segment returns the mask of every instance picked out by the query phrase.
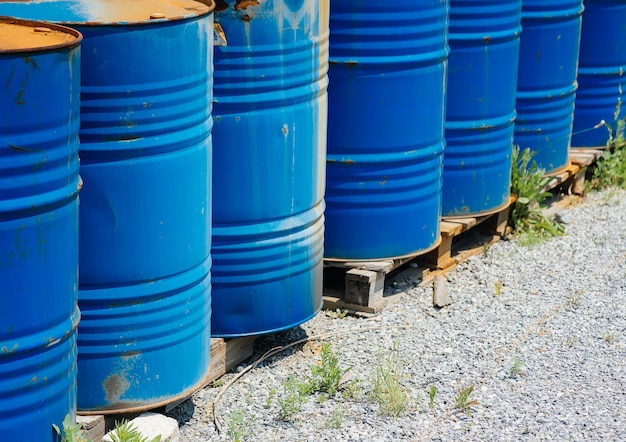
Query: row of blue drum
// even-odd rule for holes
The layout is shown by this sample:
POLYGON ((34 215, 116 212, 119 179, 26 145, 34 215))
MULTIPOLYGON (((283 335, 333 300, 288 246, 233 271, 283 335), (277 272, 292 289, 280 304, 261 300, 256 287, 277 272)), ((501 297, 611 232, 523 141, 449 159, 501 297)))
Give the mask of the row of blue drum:
POLYGON ((0 2, 0 15, 38 21, 33 23, 4 17, 0 24, 0 205, 0 425, 17 441, 29 427, 28 440, 47 440, 67 412, 100 413, 149 409, 181 398, 203 385, 208 373, 210 336, 239 336, 285 330, 310 319, 322 305, 322 258, 344 260, 378 259, 418 254, 437 245, 440 216, 465 216, 498 210, 509 200, 512 143, 536 150, 538 163, 551 173, 565 167, 574 124, 574 145, 605 145, 609 132, 597 122, 620 119, 622 69, 626 64, 626 5, 616 0, 586 0, 581 32, 582 0, 558 0, 547 5, 539 0, 443 0, 388 2, 380 0, 221 0, 217 1, 115 0, 18 0, 0 2), (580 87, 574 113, 577 67, 580 87))

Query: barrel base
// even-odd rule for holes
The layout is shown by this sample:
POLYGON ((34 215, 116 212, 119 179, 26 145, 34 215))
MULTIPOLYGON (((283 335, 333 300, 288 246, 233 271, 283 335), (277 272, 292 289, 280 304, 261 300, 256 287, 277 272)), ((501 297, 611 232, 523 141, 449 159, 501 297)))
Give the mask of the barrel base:
POLYGON ((406 254, 381 258, 364 259, 348 258, 326 257, 324 259, 325 262, 332 263, 349 263, 353 264, 356 263, 377 262, 390 260, 397 261, 405 261, 430 252, 435 249, 439 246, 441 241, 441 237, 438 237, 434 243, 426 248, 418 250, 414 252, 406 254))
POLYGON ((291 329, 313 318, 322 309, 322 286, 323 272, 321 259, 317 266, 310 271, 299 274, 293 274, 283 280, 263 283, 240 287, 220 287, 214 284, 212 296, 213 302, 213 311, 211 328, 213 337, 228 338, 269 334, 291 329), (307 292, 307 296, 302 295, 307 292))
POLYGON ((149 404, 142 404, 134 406, 129 404, 126 406, 118 408, 94 409, 86 410, 78 409, 77 414, 85 416, 100 415, 109 415, 125 413, 138 413, 151 410, 167 406, 173 403, 180 402, 188 398, 196 392, 208 385, 213 379, 210 369, 200 382, 176 395, 161 401, 154 402, 149 404))

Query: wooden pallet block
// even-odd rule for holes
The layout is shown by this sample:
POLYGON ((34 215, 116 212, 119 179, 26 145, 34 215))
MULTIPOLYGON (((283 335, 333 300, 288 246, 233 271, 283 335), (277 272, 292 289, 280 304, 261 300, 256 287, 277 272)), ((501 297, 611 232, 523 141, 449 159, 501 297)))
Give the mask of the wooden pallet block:
POLYGON ((339 261, 324 261, 324 309, 337 309, 374 314, 379 312, 385 307, 386 302, 383 298, 385 275, 401 264, 401 260, 382 260, 378 261, 347 262, 339 261))
POLYGON ((603 154, 606 148, 588 149, 576 148, 570 150, 570 160, 575 164, 580 165, 580 171, 574 176, 570 194, 580 195, 584 195, 586 172, 589 166, 593 165, 603 154))
POLYGON ((494 213, 481 216, 462 218, 444 218, 441 224, 441 243, 437 248, 419 258, 419 261, 428 267, 435 270, 440 270, 447 269, 456 265, 459 260, 458 253, 453 253, 453 246, 455 241, 464 233, 473 229, 479 229, 480 232, 492 236, 487 242, 492 243, 506 234, 506 232, 511 204, 515 201, 515 197, 510 197, 509 201, 505 207, 494 213))
POLYGON ((220 338, 211 338, 210 372, 206 383, 207 385, 215 381, 227 372, 234 369, 244 361, 252 356, 254 344, 257 336, 246 336, 242 337, 226 339, 220 338))
POLYGON ((583 195, 584 191, 585 177, 587 168, 596 162, 604 152, 604 149, 578 148, 571 148, 569 154, 570 164, 563 170, 552 176, 545 189, 551 191, 551 190, 562 189, 568 194, 583 195))

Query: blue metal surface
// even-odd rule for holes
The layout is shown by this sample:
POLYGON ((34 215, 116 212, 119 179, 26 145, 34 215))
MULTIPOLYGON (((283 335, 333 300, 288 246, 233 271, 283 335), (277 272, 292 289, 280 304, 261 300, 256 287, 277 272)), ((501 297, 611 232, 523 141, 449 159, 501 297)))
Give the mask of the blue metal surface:
POLYGON ((10 441, 53 441, 53 424, 60 426, 67 413, 74 419, 76 412, 76 329, 80 315, 77 306, 78 272, 78 153, 80 58, 80 33, 67 28, 46 24, 53 32, 34 33, 33 29, 43 24, 0 18, 0 115, 0 439, 10 441), (19 49, 9 49, 7 42, 16 37, 26 45, 19 49), (55 35, 69 40, 63 44, 55 35))
POLYGON ((521 36, 516 108, 518 115, 515 126, 514 143, 522 149, 528 148, 536 153, 533 159, 548 173, 556 172, 568 166, 568 154, 571 137, 576 87, 576 76, 580 41, 581 17, 583 9, 582 0, 559 0, 548 2, 541 0, 522 0, 522 22, 523 32, 521 36))
POLYGON ((582 26, 578 70, 578 88, 576 94, 571 146, 594 147, 606 145, 609 139, 609 131, 605 125, 593 130, 603 119, 614 131, 617 126, 617 120, 626 118, 626 106, 622 104, 626 83, 626 3, 622 0, 584 0, 585 9, 582 16, 582 26))
POLYGON ((218 2, 215 19, 223 28, 229 44, 215 49, 214 96, 214 145, 213 204, 212 332, 214 336, 237 336, 266 333, 293 327, 309 319, 322 307, 323 214, 327 107, 328 0, 280 0, 254 1, 230 0, 218 2))
POLYGON ((510 177, 513 125, 516 117, 515 108, 515 98, 521 13, 521 0, 510 0, 495 2, 487 0, 450 0, 450 48, 445 131, 446 147, 444 155, 442 210, 444 216, 464 216, 491 212, 508 204, 510 189, 510 177))
POLYGON ((85 183, 81 193, 80 228, 80 271, 79 304, 83 316, 78 333, 78 409, 85 413, 139 410, 174 401, 200 387, 208 374, 210 347, 210 251, 211 95, 213 18, 209 7, 192 1, 116 0, 76 1, 3 3, 1 9, 36 18, 67 22, 84 34, 81 92, 81 175, 85 183), (163 14, 164 18, 149 19, 154 11, 163 14))
POLYGON ((448 5, 446 0, 412 1, 332 0, 330 14, 331 37, 330 42, 328 147, 327 164, 325 257, 329 258, 350 259, 388 258, 412 254, 433 247, 439 239, 443 150, 444 101, 446 76, 448 5))

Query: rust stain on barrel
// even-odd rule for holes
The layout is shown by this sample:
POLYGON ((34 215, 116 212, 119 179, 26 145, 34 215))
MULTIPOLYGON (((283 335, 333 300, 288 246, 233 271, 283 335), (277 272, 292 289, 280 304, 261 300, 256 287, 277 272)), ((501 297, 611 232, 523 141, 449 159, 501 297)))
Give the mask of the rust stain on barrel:
POLYGON ((250 6, 259 6, 260 4, 258 0, 236 0, 234 8, 236 10, 245 10, 250 6))

